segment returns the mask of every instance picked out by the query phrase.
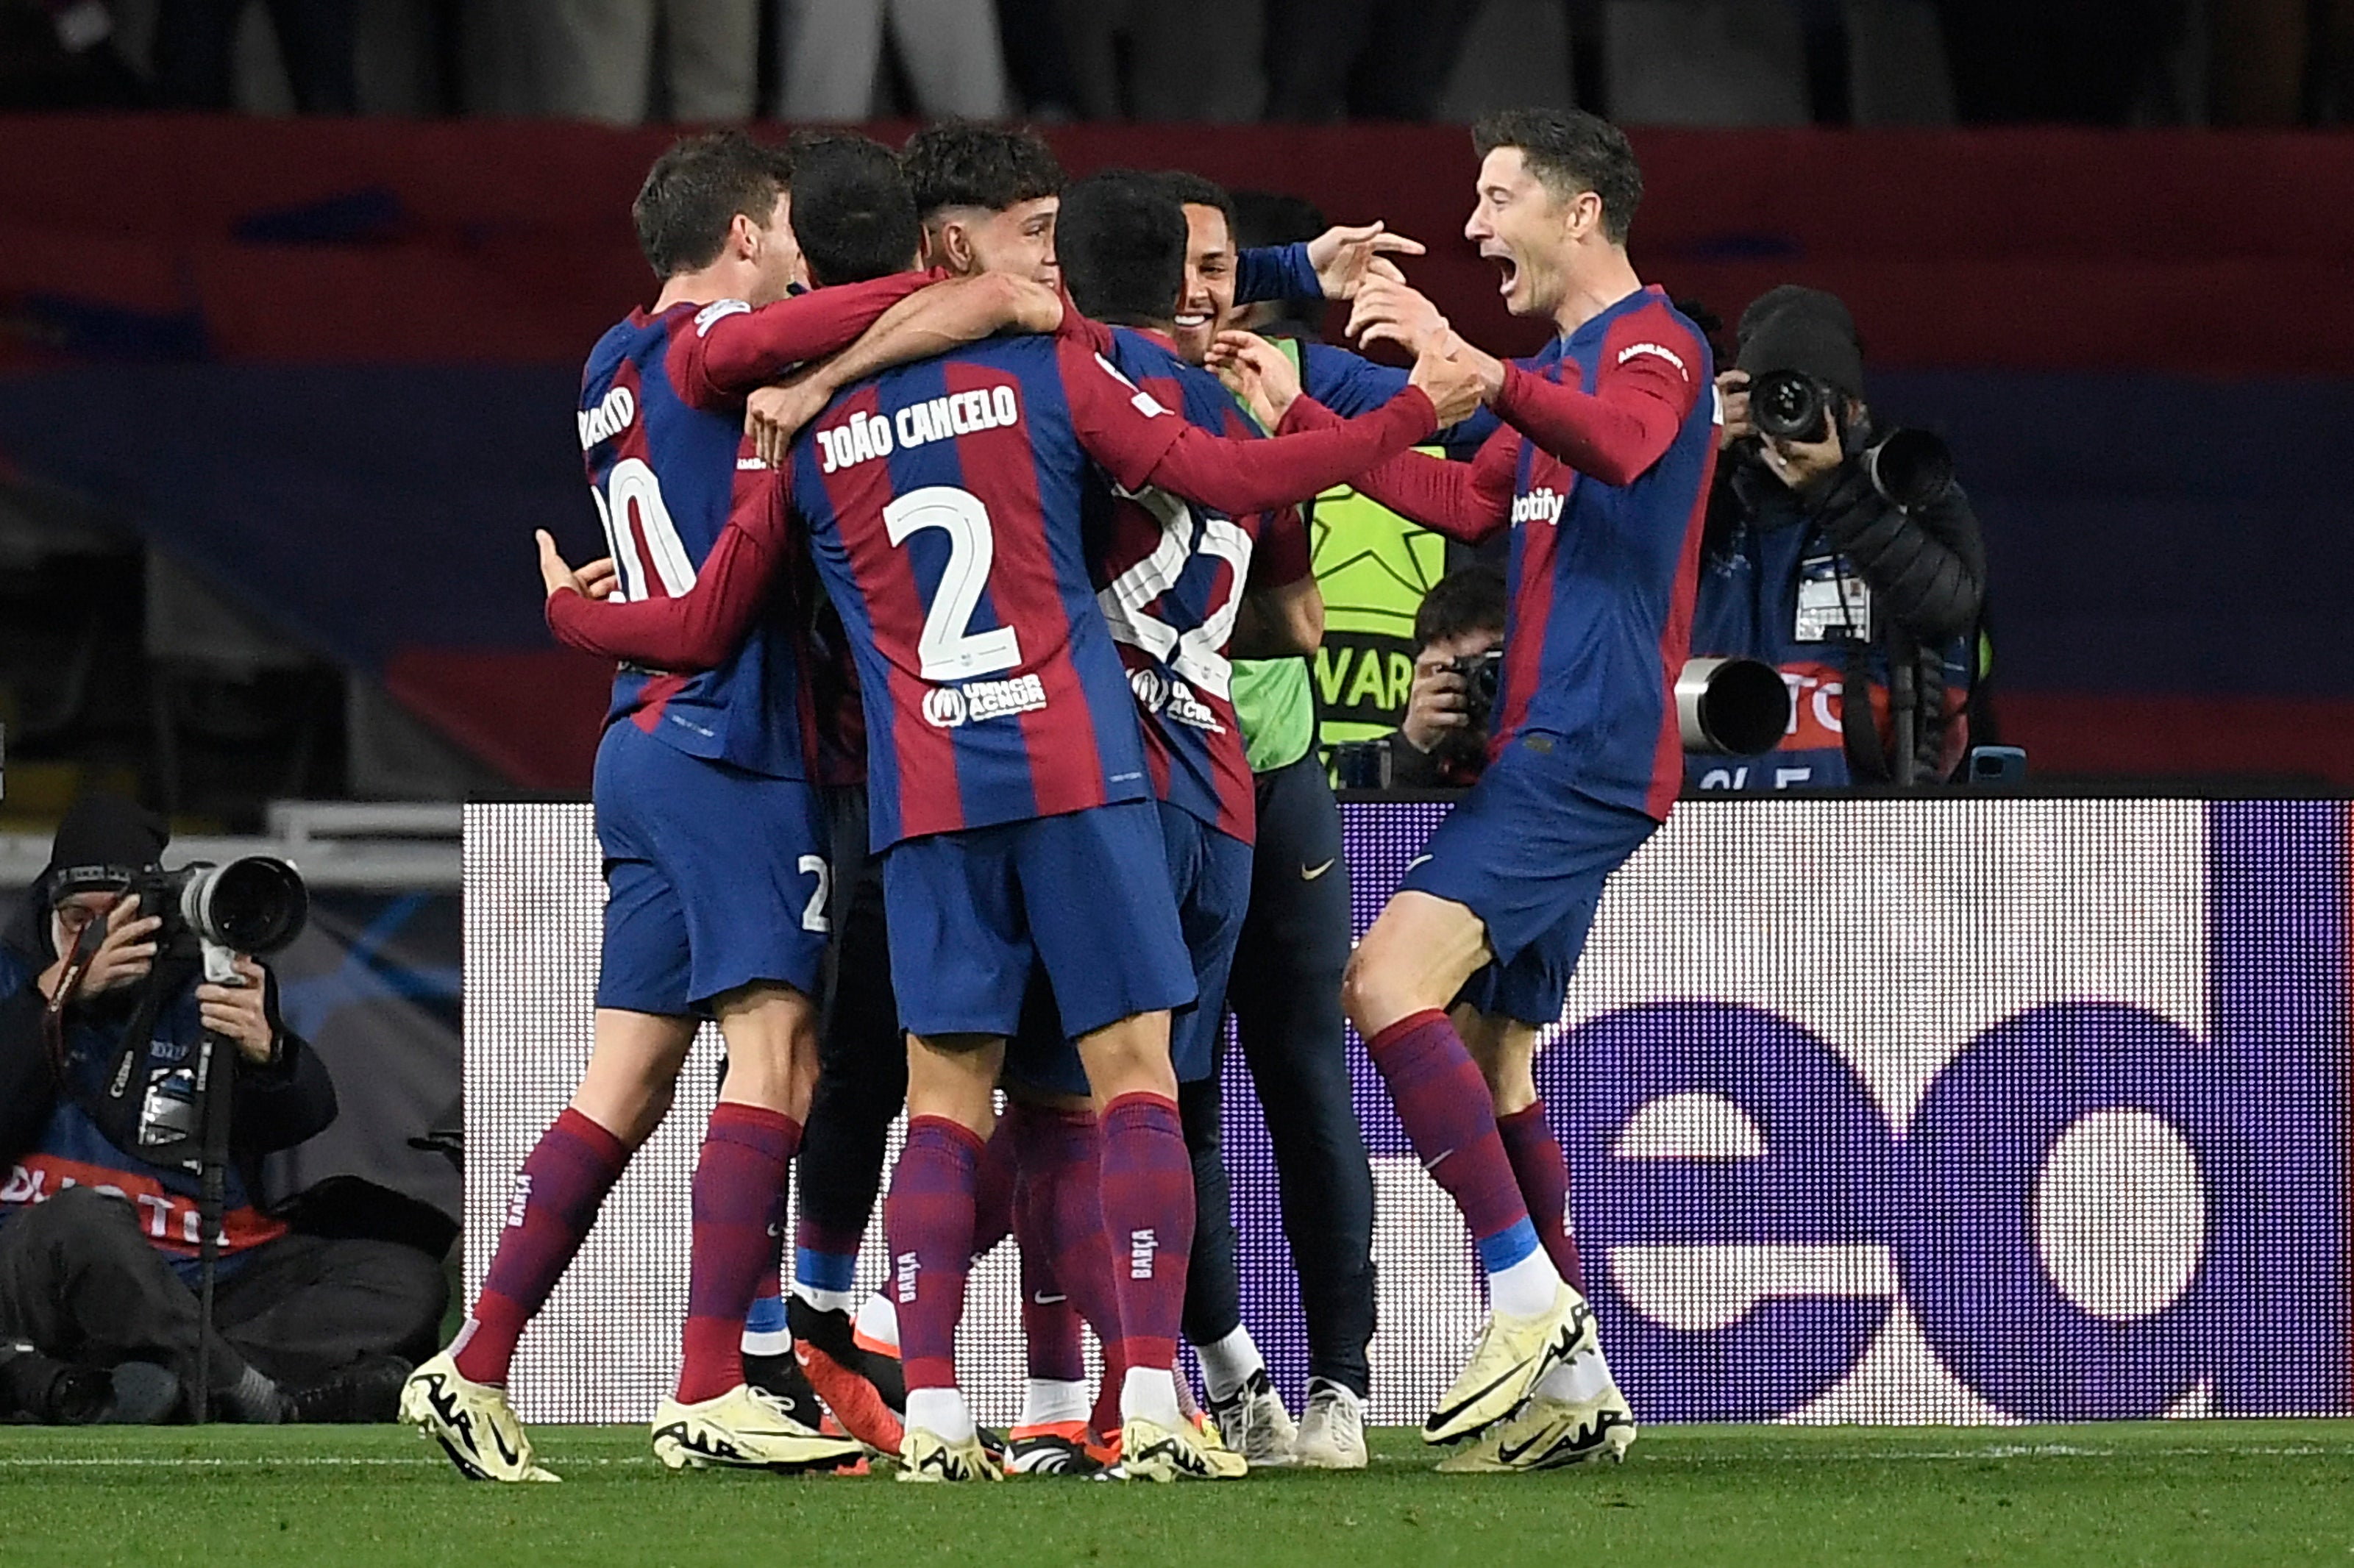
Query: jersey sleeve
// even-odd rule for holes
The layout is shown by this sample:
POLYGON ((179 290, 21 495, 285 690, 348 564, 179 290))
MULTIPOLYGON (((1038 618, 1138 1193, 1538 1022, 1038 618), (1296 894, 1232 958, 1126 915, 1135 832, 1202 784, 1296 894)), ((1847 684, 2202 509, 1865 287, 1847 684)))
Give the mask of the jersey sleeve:
POLYGON ((738 509, 720 532, 687 594, 626 602, 616 599, 591 600, 574 591, 550 594, 546 608, 547 625, 558 641, 589 653, 685 674, 715 668, 727 660, 747 638, 784 567, 787 508, 780 474, 775 504, 738 509))
MULTIPOLYGON (((1517 431, 1500 428, 1467 464, 1413 451, 1403 451, 1362 472, 1352 482, 1360 493, 1415 522, 1467 543, 1478 543, 1509 525, 1519 450, 1517 431)), ((1331 429, 1338 417, 1304 396, 1295 401, 1284 420, 1285 429, 1331 429)))
POLYGON ((1680 327, 1645 313, 1632 317, 1606 340, 1592 393, 1556 384, 1515 364, 1508 366, 1496 408, 1500 418, 1577 471, 1611 486, 1629 484, 1664 456, 1703 389, 1704 350, 1680 327))
POLYGON ((1258 512, 1303 501, 1426 439, 1436 427, 1436 409, 1420 388, 1409 387, 1373 412, 1322 429, 1300 429, 1266 440, 1238 440, 1217 437, 1189 425, 1146 476, 1150 483, 1231 514, 1258 512))
POLYGON ((1106 323, 1082 314, 1066 293, 1064 297, 1065 307, 1062 323, 1056 333, 1057 340, 1078 345, 1087 353, 1110 356, 1115 345, 1112 329, 1106 323))
POLYGON ((1322 299, 1322 286, 1308 257, 1308 245, 1303 241, 1288 245, 1244 249, 1237 254, 1235 275, 1235 302, 1236 305, 1283 299, 1322 299))
POLYGON ((814 290, 755 308, 740 301, 723 300, 705 306, 672 336, 665 361, 669 374, 683 400, 700 409, 729 406, 801 363, 833 354, 850 345, 892 305, 938 279, 937 273, 906 272, 865 282, 814 290))
MULTIPOLYGON (((1384 365, 1329 344, 1301 343, 1300 365, 1303 390, 1324 407, 1344 417, 1352 417, 1376 407, 1407 384, 1411 373, 1405 368, 1384 365)), ((1499 425, 1495 413, 1483 406, 1464 420, 1438 430, 1435 440, 1453 459, 1465 460, 1474 455, 1499 425)))
MULTIPOLYGON (((1142 488, 1165 453, 1192 428, 1181 414, 1163 406, 1119 370, 1108 356, 1109 330, 1066 311, 1065 329, 1055 338, 1057 366, 1078 444, 1123 488, 1133 491, 1142 488)), ((1249 507, 1221 510, 1258 510, 1249 507)))

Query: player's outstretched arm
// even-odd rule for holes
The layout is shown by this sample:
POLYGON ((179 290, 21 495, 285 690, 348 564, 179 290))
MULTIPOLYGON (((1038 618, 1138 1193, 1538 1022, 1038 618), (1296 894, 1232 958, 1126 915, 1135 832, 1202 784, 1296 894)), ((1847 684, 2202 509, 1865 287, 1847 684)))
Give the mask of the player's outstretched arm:
MULTIPOLYGON (((723 527, 687 594, 627 602, 610 596, 610 574, 602 594, 579 580, 593 567, 573 575, 557 554, 553 541, 544 530, 537 535, 546 598, 546 617, 551 632, 562 642, 592 654, 684 673, 718 667, 740 647, 757 619, 783 561, 781 528, 753 525, 739 514, 723 527)), ((779 522, 784 508, 762 514, 779 522)))
POLYGON ((1248 592, 1239 602, 1228 652, 1235 659, 1269 659, 1311 654, 1320 646, 1325 624, 1325 607, 1317 580, 1310 577, 1296 583, 1248 592))
POLYGON ((1174 416, 1137 389, 1105 359, 1066 335, 1062 341, 1066 386, 1079 443, 1119 482, 1130 490, 1151 484, 1227 514, 1263 512, 1306 499, 1429 437, 1437 428, 1476 405, 1478 388, 1466 371, 1436 349, 1419 361, 1408 387, 1372 414, 1331 427, 1241 441, 1212 435, 1174 416))
MULTIPOLYGON (((1282 348, 1253 334, 1230 329, 1216 335, 1206 361, 1267 429, 1275 429, 1281 413, 1267 414, 1267 408, 1288 408, 1291 398, 1303 392, 1344 418, 1379 407, 1410 381, 1408 369, 1373 362, 1347 350, 1318 343, 1300 343, 1297 370, 1282 348)), ((1453 458, 1469 458, 1497 428, 1498 420, 1490 409, 1482 405, 1463 420, 1437 430, 1436 440, 1453 458)))
POLYGON ((1424 255, 1426 247, 1409 237, 1387 231, 1380 220, 1365 226, 1332 226, 1311 241, 1242 250, 1236 258, 1236 304, 1287 298, 1351 299, 1366 277, 1402 278, 1391 255, 1424 255))
POLYGON ((740 301, 721 301, 704 307, 669 345, 667 368, 683 398, 697 408, 728 407, 799 365, 844 350, 896 303, 938 281, 938 274, 910 271, 868 281, 814 290, 755 308, 740 301))
POLYGON ((998 272, 939 281, 901 299, 885 311, 848 346, 790 377, 780 397, 755 394, 748 403, 748 428, 760 457, 777 469, 786 466, 792 440, 843 387, 893 367, 934 356, 1007 330, 1037 334, 1055 332, 1063 323, 1064 302, 1056 291, 1030 280, 998 272))
MULTIPOLYGON (((1498 430, 1468 464, 1414 451, 1402 452, 1363 471, 1352 482, 1358 491, 1410 520, 1467 543, 1479 543, 1510 524, 1519 440, 1517 431, 1498 430)), ((1331 428, 1339 417, 1304 396, 1298 400, 1286 422, 1290 428, 1331 428)))

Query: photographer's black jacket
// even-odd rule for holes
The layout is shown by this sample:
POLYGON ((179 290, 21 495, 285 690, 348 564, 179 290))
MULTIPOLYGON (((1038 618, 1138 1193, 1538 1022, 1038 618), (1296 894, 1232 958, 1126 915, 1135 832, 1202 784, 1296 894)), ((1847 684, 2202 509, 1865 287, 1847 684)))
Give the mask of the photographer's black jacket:
MULTIPOLYGON (((29 897, 0 938, 0 1220, 69 1183, 110 1186, 137 1205, 143 1226, 159 1249, 183 1258, 196 1253, 197 1174, 189 1169, 154 1164, 123 1150, 92 1113, 132 1019, 139 989, 71 1007, 67 1015, 67 1086, 57 1083, 44 1035, 46 1003, 35 980, 54 959, 47 909, 29 897)), ((284 1227, 253 1208, 254 1168, 261 1156, 294 1145, 325 1129, 338 1113, 334 1088, 324 1065, 299 1037, 277 1020, 274 978, 266 1000, 280 1037, 279 1058, 265 1067, 237 1059, 233 1080, 225 1255, 279 1235, 284 1227)), ((179 1058, 201 1033, 193 991, 200 979, 195 962, 162 959, 146 984, 163 987, 137 1079, 143 1083, 148 1062, 179 1058)))
POLYGON ((1986 580, 1985 547, 1975 514, 1960 486, 1907 514, 1886 503, 1854 462, 1845 467, 1817 494, 1799 496, 1738 448, 1721 463, 1712 502, 1699 579, 1691 654, 1753 657, 1779 668, 1793 690, 1794 722, 1780 749, 1755 759, 1688 758, 1687 787, 1755 790, 1836 787, 1889 778, 1887 697, 1891 631, 1914 647, 1919 718, 1915 777, 1925 782, 1951 775, 1967 744, 1966 709, 1986 580), (1798 641, 1795 635, 1800 580, 1808 562, 1828 560, 1871 588, 1875 622, 1870 641, 1798 641), (1868 693, 1868 702, 1846 701, 1857 690, 1868 693))

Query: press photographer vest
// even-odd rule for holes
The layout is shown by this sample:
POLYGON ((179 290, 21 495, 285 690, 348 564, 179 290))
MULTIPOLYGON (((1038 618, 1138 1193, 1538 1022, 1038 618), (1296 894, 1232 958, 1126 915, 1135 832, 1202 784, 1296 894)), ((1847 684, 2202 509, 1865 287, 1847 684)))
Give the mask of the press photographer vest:
MULTIPOLYGON (((122 1198, 132 1206, 144 1235, 192 1277, 199 1247, 198 1202, 200 1185, 196 1170, 151 1163, 123 1150, 84 1106, 104 1101, 107 1077, 125 1068, 143 1085, 155 1068, 195 1063, 201 1027, 193 979, 157 1012, 143 1052, 121 1053, 121 1023, 111 1029, 78 1020, 69 1027, 66 1043, 69 1085, 31 1148, 17 1155, 0 1177, 0 1223, 71 1186, 89 1186, 122 1198)), ((286 1224, 257 1209, 233 1160, 227 1170, 221 1256, 225 1259, 287 1234, 286 1224)), ((29 977, 4 977, 17 983, 29 983, 29 977)))
MULTIPOLYGON (((1868 781, 1850 762, 1850 747, 1876 743, 1884 758, 1889 730, 1886 650, 1880 644, 1797 639, 1799 580, 1808 560, 1829 554, 1813 528, 1794 510, 1776 508, 1762 528, 1745 509, 1721 544, 1714 542, 1701 564, 1691 641, 1692 656, 1749 656, 1776 666, 1790 691, 1794 714, 1779 747, 1758 758, 1687 756, 1686 790, 1770 793, 1778 789, 1826 789, 1868 781), (1857 727, 1848 715, 1849 691, 1860 685, 1872 705, 1870 724, 1857 727)), ((1950 774, 1967 743, 1967 697, 1971 683, 1971 649, 1958 637, 1932 654, 1942 673, 1943 705, 1953 720, 1943 726, 1944 772, 1950 774)), ((1925 726, 1935 722, 1925 707, 1920 718, 1925 726)))

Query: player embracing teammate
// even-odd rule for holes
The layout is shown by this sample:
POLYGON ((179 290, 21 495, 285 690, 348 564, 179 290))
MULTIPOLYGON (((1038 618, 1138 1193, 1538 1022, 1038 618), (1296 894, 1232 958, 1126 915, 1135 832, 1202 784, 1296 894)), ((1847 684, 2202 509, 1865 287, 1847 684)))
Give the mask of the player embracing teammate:
MULTIPOLYGON (((1171 1014, 1206 1002, 1179 1043, 1205 1048, 1237 912, 1216 846, 1247 837, 1231 724, 1218 676, 1245 594, 1305 577, 1296 521, 1267 535, 1260 518, 1341 480, 1459 538, 1512 530, 1512 602, 1493 764, 1441 829, 1352 960, 1343 997, 1426 1166, 1464 1211, 1487 1275, 1493 1317, 1425 1436, 1480 1441, 1443 1469, 1531 1470, 1625 1451, 1635 1427, 1601 1355, 1565 1216, 1567 1172, 1533 1091, 1535 1031, 1557 1019, 1604 881, 1663 820, 1681 772, 1671 690, 1686 648, 1701 514, 1715 447, 1708 352, 1697 330, 1635 276, 1624 246, 1641 181, 1623 136, 1591 116, 1527 111, 1483 123, 1474 242, 1502 267, 1506 302, 1560 329, 1543 355, 1508 366, 1465 345, 1422 297, 1392 276, 1362 285, 1352 329, 1416 355, 1409 387, 1347 423, 1303 397, 1284 357, 1246 336, 1222 337, 1214 363, 1280 430, 1274 440, 1231 440, 1168 346, 1087 323, 1039 290, 960 294, 915 270, 917 208, 888 151, 858 138, 831 138, 788 209, 783 170, 703 205, 705 234, 654 259, 664 297, 600 343, 583 392, 582 440, 617 560, 574 575, 546 555, 551 622, 567 641, 657 664, 623 667, 597 779, 610 895, 597 1052, 580 1095, 526 1163, 499 1252, 461 1340, 418 1372, 404 1409, 475 1477, 541 1476, 503 1394, 505 1361, 633 1148, 659 1120, 699 1014, 721 1020, 732 1068, 698 1168, 686 1367, 655 1428, 665 1462, 811 1467, 856 1455, 745 1383, 737 1347, 809 1098, 822 903, 799 884, 826 855, 806 765, 812 597, 831 599, 864 696, 870 843, 882 861, 897 1017, 907 1034, 908 1135, 885 1213, 907 1390, 902 1478, 993 1478, 953 1369, 982 1151, 1025 997, 1042 976, 1060 1019, 1052 1039, 1096 1111, 1089 1170, 1111 1281, 1107 1358, 1120 1369, 1123 1473, 1161 1479, 1239 1474, 1242 1463, 1181 1412, 1172 1366, 1194 1194, 1175 1107, 1171 1014), (744 397, 885 317, 789 449, 743 437, 744 397), (1469 465, 1405 450, 1483 400, 1504 423, 1469 465), (748 880, 768 916, 710 917, 748 880), (1251 580, 1253 545, 1271 536, 1285 569, 1251 580), (796 243, 816 291, 783 300, 796 243), (1098 521, 1147 522, 1135 547, 1098 521)), ((1182 273, 1184 218, 1164 190, 1170 225, 1107 223, 1095 260, 1133 293, 1182 273)), ((1174 291, 1125 306, 1139 325, 1174 316, 1174 291)))

